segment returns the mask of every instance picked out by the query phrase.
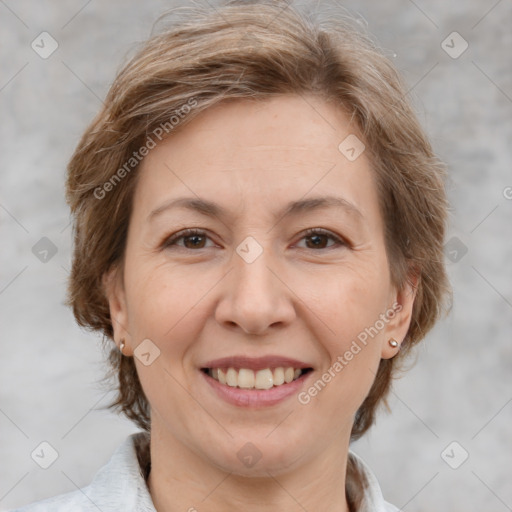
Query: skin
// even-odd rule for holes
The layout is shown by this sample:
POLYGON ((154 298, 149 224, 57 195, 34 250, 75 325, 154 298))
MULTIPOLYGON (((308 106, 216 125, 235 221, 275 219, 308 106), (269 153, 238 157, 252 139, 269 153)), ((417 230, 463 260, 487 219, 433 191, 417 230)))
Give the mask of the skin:
POLYGON ((110 272, 104 280, 114 325, 115 340, 125 339, 124 354, 131 356, 142 341, 149 338, 161 353, 148 367, 135 357, 138 374, 152 410, 150 492, 157 511, 207 510, 211 512, 231 510, 347 511, 344 484, 350 433, 355 413, 370 390, 381 358, 392 358, 400 349, 389 346, 388 339, 404 340, 410 322, 414 290, 396 290, 391 281, 377 192, 369 160, 364 153, 352 163, 338 150, 339 143, 358 131, 339 108, 313 96, 285 95, 261 102, 235 100, 210 108, 152 150, 142 162, 129 227, 124 269, 110 272), (198 368, 208 360, 233 355, 283 355, 309 363, 314 369, 302 391, 319 378, 348 350, 358 334, 374 324, 396 302, 402 308, 306 406, 300 403, 295 395, 274 406, 256 409, 241 408, 224 402, 210 388, 198 368), (341 197, 359 209, 360 217, 336 206, 276 219, 271 216, 291 201, 326 195, 341 197), (186 209, 169 209, 148 221, 149 213, 168 200, 184 196, 211 200, 229 210, 228 217, 210 217, 186 209), (264 252, 249 264, 235 250, 248 235, 255 239, 264 252), (262 457, 253 467, 245 467, 236 454, 248 441, 256 447, 262 457), (166 248, 164 240, 188 227, 205 231, 206 238, 180 238, 166 248), (345 241, 342 245, 323 235, 303 236, 307 228, 322 228, 345 241))

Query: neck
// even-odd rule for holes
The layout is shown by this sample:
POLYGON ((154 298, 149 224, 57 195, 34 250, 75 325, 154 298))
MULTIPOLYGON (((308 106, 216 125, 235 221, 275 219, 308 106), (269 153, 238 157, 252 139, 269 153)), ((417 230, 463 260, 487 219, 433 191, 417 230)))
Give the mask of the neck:
POLYGON ((328 446, 324 453, 319 453, 301 466, 293 470, 273 472, 271 467, 265 472, 267 476, 251 477, 239 475, 225 471, 210 463, 206 458, 199 456, 177 441, 169 432, 163 433, 152 428, 150 449, 151 457, 151 469, 147 482, 152 499, 157 512, 196 512, 204 508, 211 512, 223 512, 241 509, 248 512, 259 512, 275 509, 281 509, 290 512, 304 512, 304 510, 321 510, 327 512, 349 512, 345 494, 345 485, 348 449, 348 441, 337 446, 328 446))

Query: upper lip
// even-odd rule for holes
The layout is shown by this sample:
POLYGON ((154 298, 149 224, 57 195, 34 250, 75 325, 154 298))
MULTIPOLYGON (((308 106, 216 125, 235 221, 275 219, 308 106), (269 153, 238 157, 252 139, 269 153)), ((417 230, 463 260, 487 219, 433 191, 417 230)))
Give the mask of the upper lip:
POLYGON ((260 370, 268 368, 287 367, 292 367, 296 369, 301 369, 312 368, 312 365, 295 359, 276 355, 271 355, 255 358, 245 356, 231 356, 217 359, 206 362, 201 368, 228 368, 230 367, 239 369, 243 368, 255 370, 260 370))

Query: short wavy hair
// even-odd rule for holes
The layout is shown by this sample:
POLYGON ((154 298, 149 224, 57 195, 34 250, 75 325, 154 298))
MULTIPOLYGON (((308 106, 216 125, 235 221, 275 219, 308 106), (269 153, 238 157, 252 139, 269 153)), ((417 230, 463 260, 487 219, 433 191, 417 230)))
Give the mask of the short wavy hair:
POLYGON ((317 12, 302 10, 285 1, 230 1, 216 7, 183 7, 173 12, 185 15, 147 40, 115 78, 101 110, 83 135, 68 165, 66 197, 73 216, 74 250, 67 300, 79 325, 103 334, 104 349, 108 350, 109 378, 117 378, 117 397, 108 407, 118 409, 145 431, 150 431, 150 407, 139 380, 133 358, 122 355, 113 342, 113 326, 102 278, 109 270, 123 264, 128 229, 142 148, 172 135, 203 111, 225 100, 242 99, 262 100, 284 94, 313 94, 342 108, 356 124, 364 140, 379 194, 380 208, 385 224, 385 237, 392 281, 400 290, 407 282, 414 283, 416 294, 410 327, 398 353, 393 359, 382 359, 370 392, 356 413, 351 434, 352 441, 358 438, 374 423, 377 406, 386 400, 392 378, 399 364, 432 327, 442 313, 450 289, 444 265, 443 247, 448 207, 444 187, 445 168, 435 155, 407 97, 408 93, 393 64, 354 19, 343 14, 330 12, 328 19, 320 20, 317 12))

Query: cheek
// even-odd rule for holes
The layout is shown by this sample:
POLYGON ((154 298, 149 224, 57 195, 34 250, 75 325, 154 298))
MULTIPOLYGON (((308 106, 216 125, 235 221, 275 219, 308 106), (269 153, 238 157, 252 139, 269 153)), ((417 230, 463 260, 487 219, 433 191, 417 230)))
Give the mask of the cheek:
MULTIPOLYGON (((135 360, 140 381, 154 413, 164 416, 170 411, 183 411, 175 417, 186 417, 185 412, 191 407, 190 394, 184 389, 191 389, 193 382, 190 369, 195 340, 199 339, 204 325, 203 299, 216 280, 210 284, 206 275, 199 276, 197 271, 189 271, 166 264, 153 265, 137 262, 131 268, 136 271, 127 285, 127 294, 130 298, 129 305, 129 330, 137 346, 142 340, 149 339, 156 345, 158 355, 150 365, 145 366, 143 358, 135 360)), ((177 427, 181 422, 174 418, 177 427)))
POLYGON ((325 332, 329 334, 325 339, 332 348, 343 349, 346 343, 356 338, 362 332, 374 325, 388 308, 389 290, 389 282, 388 275, 384 268, 373 265, 368 265, 355 268, 349 265, 341 266, 336 270, 331 269, 323 276, 317 275, 313 278, 304 278, 301 286, 301 280, 297 278, 297 289, 300 296, 315 315, 320 319, 325 326, 325 332))
POLYGON ((127 294, 130 298, 128 319, 134 335, 138 340, 142 336, 161 340, 177 338, 177 333, 186 328, 190 337, 197 322, 190 322, 189 317, 194 316, 194 309, 209 290, 214 286, 215 280, 213 275, 210 283, 209 274, 204 272, 199 276, 198 271, 188 270, 182 266, 178 268, 167 264, 163 264, 159 266, 142 264, 134 265, 134 271, 127 287, 127 294))
MULTIPOLYGON (((388 293, 387 273, 382 266, 363 259, 356 264, 344 261, 338 265, 320 265, 315 268, 290 265, 282 277, 287 286, 283 286, 282 292, 294 305, 297 324, 311 331, 325 349, 336 356, 344 352, 348 344, 367 328, 372 327, 387 307, 386 300, 388 293)), ((220 285, 225 292, 220 300, 230 300, 225 288, 227 283, 221 284, 225 269, 218 266, 204 266, 164 263, 156 265, 139 261, 127 266, 126 281, 128 301, 128 328, 138 343, 145 338, 159 340, 163 350, 178 351, 184 349, 180 340, 192 340, 204 326, 208 316, 213 318, 215 314, 211 301, 219 297, 215 292, 216 285, 220 285)))
POLYGON ((363 270, 346 267, 336 273, 331 273, 329 280, 312 280, 304 285, 302 293, 310 299, 308 305, 314 315, 310 318, 319 318, 322 322, 315 322, 319 326, 316 330, 319 347, 326 355, 325 364, 318 377, 325 383, 325 392, 320 382, 308 395, 320 394, 318 390, 322 390, 323 400, 331 401, 355 410, 367 394, 373 382, 381 357, 382 340, 385 335, 385 323, 381 319, 389 307, 387 301, 389 297, 388 274, 379 268, 368 266, 363 270))

